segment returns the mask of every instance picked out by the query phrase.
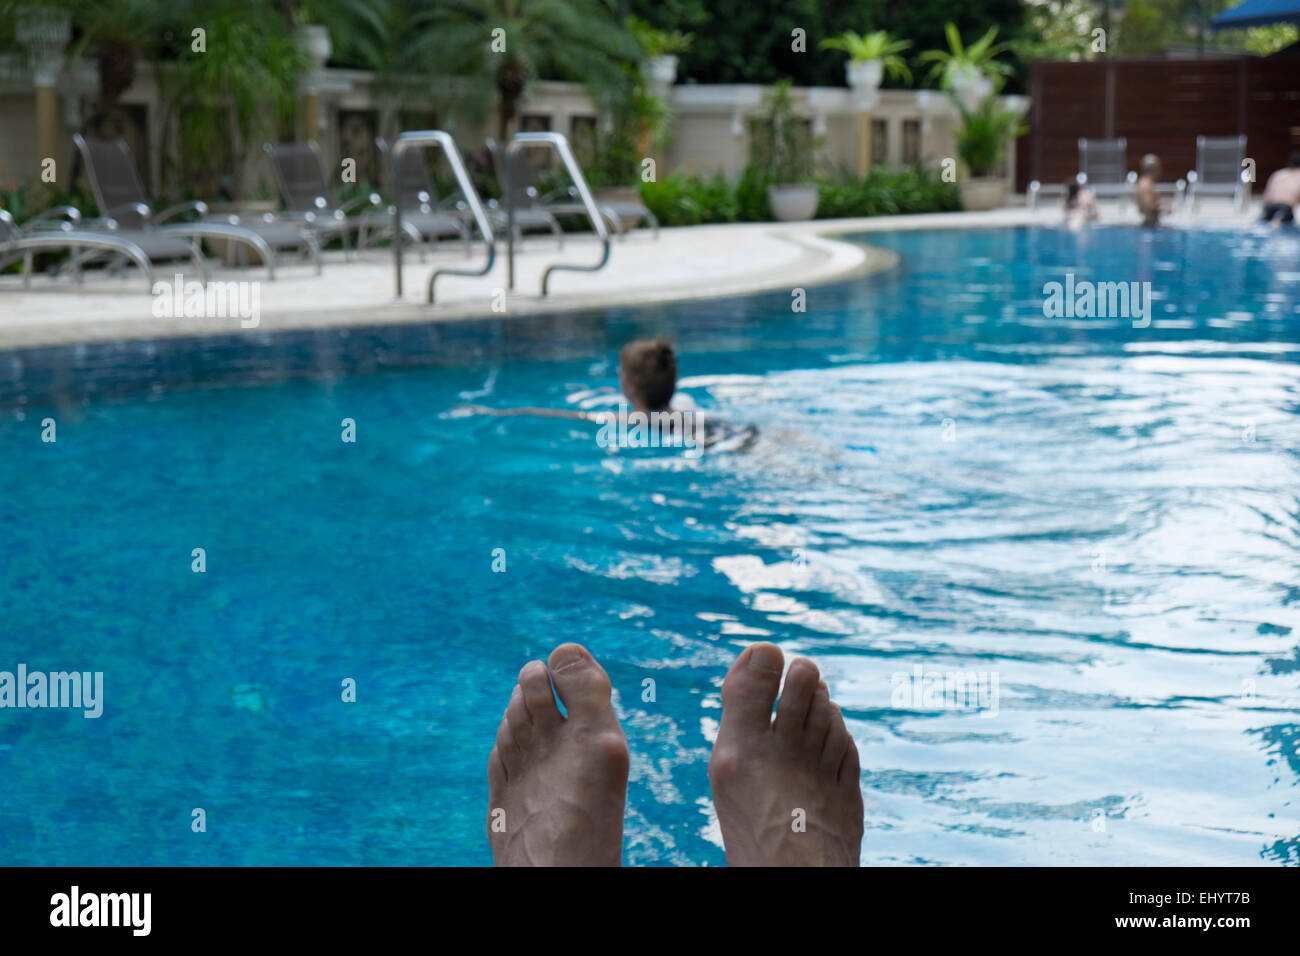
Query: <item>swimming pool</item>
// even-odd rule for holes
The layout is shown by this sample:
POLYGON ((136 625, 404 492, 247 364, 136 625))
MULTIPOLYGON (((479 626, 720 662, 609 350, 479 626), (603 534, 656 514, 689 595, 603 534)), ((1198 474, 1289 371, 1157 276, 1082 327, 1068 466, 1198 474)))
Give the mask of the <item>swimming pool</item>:
POLYGON ((0 709, 0 864, 487 864, 485 760, 519 666, 566 639, 584 642, 610 670, 633 758, 624 856, 630 864, 722 864, 705 772, 724 670, 744 643, 763 637, 817 660, 860 745, 867 812, 864 864, 1300 864, 1300 650, 1300 244, 1291 236, 1111 228, 1076 234, 1045 228, 875 234, 868 239, 901 255, 896 271, 807 291, 807 313, 792 312, 790 294, 508 321, 64 351, 88 397, 29 361, 10 375, 0 434, 0 669, 103 671, 104 713, 0 709), (456 404, 559 405, 594 387, 616 385, 616 351, 627 339, 661 331, 677 342, 685 390, 714 414, 761 427, 752 451, 691 460, 671 450, 608 451, 571 421, 455 417, 456 404), (1088 281, 1151 281, 1152 321, 1045 317, 1044 285, 1070 274, 1088 281), (899 702, 896 688, 915 672, 997 675, 997 708, 899 702), (259 385, 132 389, 142 369, 182 385, 262 379, 259 385), (57 420, 57 442, 40 441, 44 418, 57 420), (357 442, 341 442, 342 419, 355 420, 357 442), (192 572, 193 548, 205 549, 206 572, 192 572), (356 680, 356 703, 341 701, 346 678, 356 680), (206 811, 206 832, 192 831, 193 809, 206 811))

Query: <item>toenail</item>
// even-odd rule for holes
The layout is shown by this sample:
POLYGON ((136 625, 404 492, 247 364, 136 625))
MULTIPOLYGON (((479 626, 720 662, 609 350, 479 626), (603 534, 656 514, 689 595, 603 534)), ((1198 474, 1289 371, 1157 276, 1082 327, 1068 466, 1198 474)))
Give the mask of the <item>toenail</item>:
POLYGON ((764 643, 752 645, 748 648, 749 656, 747 663, 748 667, 766 671, 773 673, 780 674, 782 669, 782 656, 780 651, 775 645, 764 643))
POLYGON ((559 646, 551 655, 550 664, 552 671, 563 671, 571 667, 584 662, 589 656, 580 645, 570 643, 559 646))

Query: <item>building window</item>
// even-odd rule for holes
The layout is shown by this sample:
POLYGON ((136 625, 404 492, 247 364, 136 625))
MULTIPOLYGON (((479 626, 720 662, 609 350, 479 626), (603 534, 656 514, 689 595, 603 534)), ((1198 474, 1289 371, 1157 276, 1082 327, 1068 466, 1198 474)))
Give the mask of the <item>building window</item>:
POLYGON ((917 119, 904 119, 902 127, 902 163, 913 166, 919 165, 921 158, 921 121, 917 119))
POLYGON ((871 123, 871 160, 873 164, 882 164, 886 162, 888 154, 888 124, 886 120, 872 118, 871 123))

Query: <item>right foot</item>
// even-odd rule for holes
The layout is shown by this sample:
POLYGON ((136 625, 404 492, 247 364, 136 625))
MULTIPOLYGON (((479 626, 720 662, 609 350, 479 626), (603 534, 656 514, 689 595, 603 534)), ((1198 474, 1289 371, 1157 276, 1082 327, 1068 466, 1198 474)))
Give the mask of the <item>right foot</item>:
POLYGON ((859 756, 838 707, 829 701, 827 685, 821 681, 816 665, 802 657, 791 662, 775 721, 771 713, 780 685, 784 656, 773 643, 757 643, 745 649, 730 670, 722 686, 723 714, 708 770, 728 866, 858 866, 863 828, 863 807, 859 779, 859 756))
POLYGON ((552 651, 548 667, 539 660, 530 662, 521 670, 487 766, 490 792, 487 828, 496 866, 619 866, 622 854, 623 823, 629 767, 629 750, 611 703, 611 685, 606 673, 584 647, 569 642, 552 651), (552 692, 552 682, 568 714, 561 716, 552 692))

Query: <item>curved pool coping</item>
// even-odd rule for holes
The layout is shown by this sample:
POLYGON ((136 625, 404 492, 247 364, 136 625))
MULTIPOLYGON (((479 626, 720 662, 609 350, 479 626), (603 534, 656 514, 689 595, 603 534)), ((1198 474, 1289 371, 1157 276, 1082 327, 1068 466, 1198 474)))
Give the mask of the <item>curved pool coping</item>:
MULTIPOLYGON (((445 253, 423 263, 408 254, 403 271, 404 298, 394 297, 392 262, 386 252, 347 262, 339 255, 328 260, 322 277, 300 263, 282 264, 276 282, 267 281, 262 269, 221 270, 213 280, 257 282, 261 305, 257 328, 243 329, 238 318, 165 318, 152 315, 153 300, 138 273, 123 279, 93 279, 80 288, 36 276, 31 290, 22 290, 20 276, 0 277, 0 352, 39 347, 234 334, 494 318, 522 318, 542 314, 738 296, 822 285, 889 269, 899 261, 894 253, 844 236, 905 229, 980 228, 1054 222, 1060 216, 1053 211, 1014 209, 983 213, 948 213, 782 223, 731 224, 665 228, 657 241, 642 231, 614 243, 610 266, 598 273, 556 272, 553 294, 543 300, 536 292, 543 267, 556 261, 592 261, 599 252, 592 237, 570 236, 562 253, 548 240, 530 239, 518 261, 517 291, 506 298, 504 312, 497 308, 505 269, 501 255, 492 273, 481 280, 447 276, 438 282, 439 303, 431 308, 422 301, 427 278, 435 265, 462 267, 467 261, 459 251, 445 253)), ((154 278, 172 280, 164 265, 154 278)))
MULTIPOLYGON (((395 297, 392 260, 386 249, 346 262, 342 254, 331 254, 320 277, 307 264, 283 263, 274 282, 259 268, 217 271, 213 280, 251 282, 259 287, 261 307, 256 328, 243 327, 238 318, 165 318, 152 315, 153 299, 137 272, 124 279, 94 279, 78 288, 37 276, 29 292, 18 275, 0 276, 0 355, 34 348, 252 334, 261 339, 266 333, 439 323, 460 320, 511 320, 549 314, 743 296, 824 285, 894 268, 897 254, 861 240, 864 234, 924 229, 978 229, 1060 224, 1060 212, 1054 206, 1031 210, 1021 207, 984 212, 959 212, 774 223, 723 224, 665 228, 656 241, 643 229, 614 242, 610 263, 598 273, 557 272, 551 281, 555 291, 546 299, 537 294, 543 269, 556 261, 594 262, 600 251, 591 234, 570 235, 561 253, 549 239, 530 238, 518 259, 516 291, 500 302, 506 269, 501 255, 491 274, 481 278, 443 277, 438 284, 438 304, 431 307, 423 302, 427 278, 435 266, 460 267, 481 261, 481 250, 468 261, 460 250, 437 253, 426 263, 408 254, 403 271, 404 297, 395 297)), ((1255 207, 1238 213, 1225 203, 1223 210, 1209 204, 1194 219, 1184 212, 1171 220, 1174 227, 1226 222, 1243 224, 1254 219, 1255 207)), ((1107 224, 1138 223, 1132 204, 1104 211, 1107 224)), ((171 280, 164 265, 155 278, 171 280)))

